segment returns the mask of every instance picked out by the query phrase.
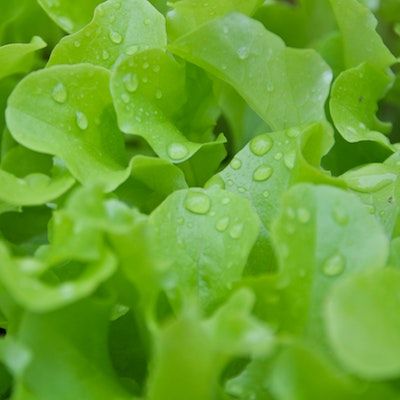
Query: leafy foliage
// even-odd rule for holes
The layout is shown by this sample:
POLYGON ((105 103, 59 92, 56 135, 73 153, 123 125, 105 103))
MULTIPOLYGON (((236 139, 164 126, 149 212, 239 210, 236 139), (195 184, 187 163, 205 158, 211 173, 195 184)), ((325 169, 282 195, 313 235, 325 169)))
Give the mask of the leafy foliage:
POLYGON ((0 329, 0 399, 25 400, 189 400, 398 400, 400 372, 400 144, 400 77, 396 63, 400 53, 400 9, 397 0, 211 0, 87 0, 15 0, 2 3, 0 32, 0 329))

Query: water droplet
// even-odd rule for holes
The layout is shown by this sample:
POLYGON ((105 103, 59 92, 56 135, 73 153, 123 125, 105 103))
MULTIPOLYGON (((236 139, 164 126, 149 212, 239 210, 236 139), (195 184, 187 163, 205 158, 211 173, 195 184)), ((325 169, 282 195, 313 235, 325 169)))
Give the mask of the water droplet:
POLYGON ((266 192, 265 190, 262 194, 264 198, 268 198, 270 196, 270 192, 266 190, 266 192))
POLYGON ((174 160, 180 160, 186 157, 189 153, 189 152, 187 148, 184 144, 180 143, 171 143, 168 147, 168 148, 167 152, 170 158, 174 160))
POLYGON ((222 232, 223 232, 228 228, 230 220, 229 217, 223 217, 217 221, 216 226, 217 231, 222 232))
POLYGON ((134 45, 129 47, 125 50, 125 53, 128 55, 132 55, 136 53, 137 53, 138 49, 138 46, 136 45, 134 45))
POLYGON ((240 59, 243 60, 247 59, 249 56, 249 48, 244 46, 242 47, 241 47, 237 50, 237 54, 240 59))
POLYGON ((293 169, 295 164, 296 156, 295 150, 291 150, 284 155, 284 162, 285 166, 289 169, 293 169))
POLYGON ((127 93, 123 93, 121 96, 121 100, 126 104, 128 104, 130 100, 130 98, 128 94, 127 93))
POLYGON ((340 275, 344 270, 345 266, 345 261, 343 257, 339 254, 336 254, 328 259, 323 265, 323 273, 327 276, 331 277, 340 275))
POLYGON ((231 160, 230 165, 232 169, 236 170, 240 169, 242 164, 240 160, 236 158, 235 158, 231 160))
POLYGON ((290 138, 294 138, 300 135, 301 132, 299 128, 295 127, 291 128, 290 128, 286 131, 286 135, 290 138))
POLYGON ((152 21, 148 18, 147 17, 144 21, 144 25, 149 26, 151 22, 152 21))
POLYGON ((261 165, 254 171, 253 176, 254 181, 260 182, 265 181, 269 179, 273 173, 273 169, 270 167, 266 165, 261 165))
POLYGON ((307 209, 303 208, 299 208, 297 211, 297 218, 299 222, 304 224, 305 223, 309 222, 309 221, 311 217, 310 213, 307 209))
POLYGON ((239 224, 235 224, 229 231, 229 234, 232 239, 237 239, 241 237, 243 230, 243 224, 241 223, 237 223, 239 224))
POLYGON ((183 217, 179 217, 177 220, 177 221, 179 225, 183 225, 185 221, 183 217))
POLYGON ((231 200, 230 199, 229 197, 224 197, 221 202, 224 206, 225 205, 229 204, 231 200))
POLYGON ((88 127, 88 120, 86 116, 83 112, 79 111, 77 111, 76 114, 76 122, 78 127, 82 130, 86 130, 88 127))
POLYGON ((185 201, 185 208, 193 213, 202 215, 208 213, 211 207, 211 203, 210 199, 206 193, 202 192, 194 191, 190 191, 187 195, 185 201))
POLYGON ((53 99, 58 103, 59 103, 61 104, 66 102, 68 96, 67 91, 63 83, 59 82, 53 89, 52 94, 53 99))
POLYGON ((122 37, 118 32, 114 31, 110 31, 109 36, 111 41, 116 44, 120 44, 121 43, 123 38, 122 37))
POLYGON ((60 284, 59 289, 60 295, 65 299, 69 299, 73 298, 76 292, 75 290, 75 286, 73 284, 69 283, 65 283, 61 285, 60 284))
POLYGON ((81 42, 77 40, 75 42, 74 40, 74 45, 77 49, 78 48, 81 46, 81 42))
POLYGON ((128 73, 123 78, 123 82, 125 87, 128 91, 132 93, 136 91, 138 87, 139 84, 138 79, 136 74, 128 73))
POLYGON ((283 155, 283 153, 281 152, 279 152, 275 154, 274 158, 275 160, 279 160, 282 159, 283 155))
POLYGON ((239 187, 238 189, 239 193, 244 193, 248 190, 247 189, 243 187, 239 187))
POLYGON ((142 78, 142 82, 145 83, 149 82, 148 81, 148 77, 146 76, 145 76, 142 78))
POLYGON ((161 99, 163 96, 163 94, 161 90, 159 89, 157 89, 155 95, 156 99, 161 99))
POLYGON ((110 55, 108 51, 107 50, 103 50, 102 55, 102 59, 105 60, 109 59, 110 55))
POLYGON ((149 68, 149 63, 148 62, 144 62, 142 66, 144 70, 145 70, 149 68))
POLYGON ((269 136, 265 134, 263 135, 258 136, 251 140, 250 145, 250 150, 257 156, 262 156, 268 153, 272 147, 273 143, 272 139, 269 136))
POLYGON ((334 219, 338 224, 343 226, 347 224, 349 219, 349 217, 345 209, 341 207, 337 206, 333 208, 333 217, 334 219))
POLYGON ((219 175, 214 175, 213 177, 209 179, 205 186, 206 188, 215 187, 215 186, 221 188, 221 189, 225 189, 225 182, 221 176, 219 175))
POLYGON ((158 73, 160 70, 160 66, 158 65, 154 65, 152 69, 154 71, 152 72, 158 73))

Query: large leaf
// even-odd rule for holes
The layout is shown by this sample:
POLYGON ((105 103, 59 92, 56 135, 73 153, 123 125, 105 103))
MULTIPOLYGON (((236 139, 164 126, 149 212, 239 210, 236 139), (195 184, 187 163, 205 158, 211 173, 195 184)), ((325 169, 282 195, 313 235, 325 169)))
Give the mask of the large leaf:
POLYGON ((314 50, 298 50, 287 48, 282 39, 266 30, 260 23, 240 14, 228 14, 230 15, 212 21, 174 42, 170 47, 173 52, 189 61, 198 65, 232 86, 268 124, 274 131, 324 119, 324 102, 327 97, 332 76, 330 69, 314 50))

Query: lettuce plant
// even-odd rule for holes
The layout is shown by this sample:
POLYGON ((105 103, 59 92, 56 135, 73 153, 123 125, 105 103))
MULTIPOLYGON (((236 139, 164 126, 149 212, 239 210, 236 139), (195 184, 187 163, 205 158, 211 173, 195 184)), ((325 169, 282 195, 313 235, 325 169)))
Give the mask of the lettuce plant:
POLYGON ((400 3, 396 0, 171 0, 10 0, 1 5, 0 32, 0 400, 399 400, 400 394, 400 77, 397 58, 400 53, 400 3))

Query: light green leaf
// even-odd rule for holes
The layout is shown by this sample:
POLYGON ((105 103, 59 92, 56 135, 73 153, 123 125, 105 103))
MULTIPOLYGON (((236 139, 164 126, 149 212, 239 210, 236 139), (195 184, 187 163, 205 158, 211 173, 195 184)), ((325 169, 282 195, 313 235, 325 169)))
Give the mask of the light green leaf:
MULTIPOLYGON (((186 95, 185 90, 185 68, 163 51, 158 49, 141 52, 123 59, 116 65, 111 78, 111 88, 121 130, 126 133, 138 135, 144 137, 156 153, 161 157, 176 163, 184 162, 200 151, 211 153, 213 147, 190 141, 180 132, 171 119, 184 104, 186 95)), ((216 168, 224 155, 222 138, 211 145, 221 148, 220 154, 214 163, 216 168)))
POLYGON ((95 7, 104 0, 87 0, 83 1, 75 0, 56 0, 58 1, 50 0, 38 0, 39 4, 58 25, 64 30, 69 33, 76 32, 88 23, 92 18, 95 7))
POLYGON ((392 269, 372 271, 352 276, 334 286, 328 298, 326 306, 326 322, 329 338, 334 351, 339 360, 347 370, 361 377, 371 380, 397 378, 400 374, 400 319, 398 311, 400 304, 399 292, 400 288, 400 271, 392 269))
POLYGON ((248 202, 235 194, 216 188, 212 188, 208 190, 196 189, 184 190, 175 192, 151 214, 149 220, 150 228, 154 230, 156 245, 155 254, 169 264, 166 273, 164 288, 175 307, 181 308, 183 299, 189 297, 197 297, 203 307, 209 307, 224 298, 232 284, 240 278, 248 256, 257 236, 259 228, 259 220, 248 202))
POLYGON ((375 17, 371 11, 357 0, 330 0, 342 37, 345 62, 347 68, 355 67, 362 63, 367 62, 379 68, 387 68, 397 60, 395 58, 384 44, 382 39, 376 31, 377 21, 375 17))
POLYGON ((281 323, 280 328, 307 338, 315 343, 324 343, 324 337, 321 333, 322 303, 325 299, 327 290, 337 281, 358 271, 382 268, 386 263, 389 247, 388 240, 381 225, 355 195, 334 187, 302 184, 293 187, 284 195, 282 211, 273 226, 272 235, 279 261, 280 269, 279 285, 282 289, 281 300, 281 323))
POLYGON ((333 121, 340 134, 349 142, 355 142, 365 140, 376 141, 389 148, 391 147, 389 140, 383 133, 389 133, 391 129, 391 124, 380 121, 376 115, 378 108, 378 101, 383 98, 388 91, 393 82, 393 75, 389 72, 382 71, 370 64, 362 64, 355 68, 347 70, 340 75, 333 84, 330 102, 330 110, 333 121))
POLYGON ((31 43, 18 43, 8 44, 0 47, 0 80, 7 76, 19 73, 26 73, 31 69, 34 60, 35 52, 47 46, 47 44, 40 37, 36 36, 32 38, 31 43))
POLYGON ((231 85, 266 122, 274 131, 324 119, 324 102, 327 97, 332 76, 330 69, 314 50, 298 50, 286 48, 283 41, 275 35, 267 31, 260 23, 240 14, 232 14, 205 24, 195 31, 179 39, 169 46, 171 51, 206 70, 231 85))
POLYGON ((217 0, 210 2, 203 2, 195 0, 182 0, 171 3, 171 9, 167 14, 167 24, 169 37, 173 40, 196 29, 203 24, 217 18, 233 12, 239 12, 246 15, 252 15, 257 7, 263 0, 217 0))
POLYGON ((87 62, 109 68, 113 65, 120 55, 125 53, 132 54, 139 50, 150 48, 164 48, 166 44, 165 19, 147 0, 109 0, 97 6, 93 21, 77 33, 65 37, 58 44, 51 55, 48 65, 63 64, 74 64, 87 62))
POLYGON ((63 160, 74 177, 81 182, 88 183, 97 182, 103 185, 106 190, 112 190, 128 178, 129 172, 122 134, 118 129, 109 91, 109 74, 107 70, 86 64, 71 66, 58 66, 33 73, 20 82, 10 97, 6 114, 8 126, 15 140, 32 150, 58 156, 63 160))
POLYGON ((303 180, 310 181, 329 182, 334 181, 327 172, 322 170, 319 166, 322 155, 326 153, 332 144, 332 134, 329 127, 323 124, 315 124, 301 128, 291 128, 285 131, 271 132, 257 136, 238 153, 234 157, 227 167, 208 182, 207 186, 219 186, 249 199, 251 203, 256 210, 263 224, 263 228, 256 247, 253 251, 252 263, 257 264, 259 270, 274 269, 274 261, 269 236, 270 225, 280 209, 282 195, 294 182, 303 180))
POLYGON ((175 321, 163 328, 156 337, 157 344, 153 369, 150 379, 148 400, 160 400, 168 398, 176 400, 186 400, 189 392, 191 400, 201 400, 215 398, 218 392, 218 378, 226 362, 233 356, 243 356, 249 354, 265 355, 269 353, 273 343, 271 334, 268 328, 250 314, 254 299, 251 292, 246 290, 237 291, 209 320, 202 320, 193 308, 189 309, 175 321), (179 382, 179 385, 171 385, 171 382, 179 382))
POLYGON ((32 360, 24 371, 22 378, 17 380, 17 388, 22 385, 30 396, 20 396, 19 399, 33 399, 54 400, 55 396, 58 400, 68 400, 80 398, 104 400, 109 399, 122 400, 135 399, 122 388, 111 364, 107 350, 108 342, 108 329, 111 304, 109 297, 104 297, 90 298, 58 311, 43 314, 25 313, 20 325, 16 339, 32 353, 32 360))

